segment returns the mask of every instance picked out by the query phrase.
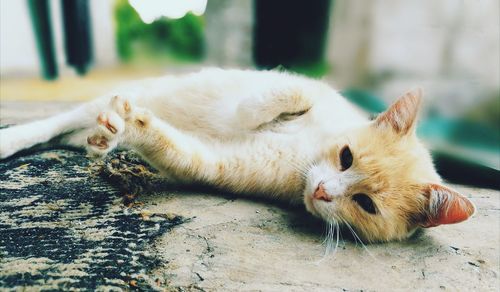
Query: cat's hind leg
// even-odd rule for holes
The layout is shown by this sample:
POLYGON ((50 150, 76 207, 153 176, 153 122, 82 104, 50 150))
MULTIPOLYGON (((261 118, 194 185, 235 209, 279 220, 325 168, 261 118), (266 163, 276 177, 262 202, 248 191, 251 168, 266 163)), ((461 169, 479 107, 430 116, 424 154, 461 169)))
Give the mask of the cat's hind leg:
POLYGON ((67 112, 61 113, 52 117, 6 128, 0 130, 0 159, 6 158, 22 150, 27 149, 38 144, 47 142, 50 140, 63 134, 76 133, 93 124, 85 104, 67 112))
POLYGON ((0 159, 6 158, 22 150, 27 149, 42 143, 51 142, 55 141, 54 145, 69 146, 80 148, 85 148, 87 144, 85 140, 88 134, 92 132, 95 125, 96 115, 103 110, 111 107, 107 105, 114 99, 108 95, 78 106, 69 111, 58 114, 44 119, 10 127, 0 130, 0 159))
POLYGON ((305 95, 301 88, 289 86, 287 87, 275 88, 257 95, 253 95, 242 100, 238 107, 236 112, 238 121, 241 127, 247 129, 256 130, 262 128, 263 126, 276 120, 284 121, 297 117, 306 113, 312 106, 312 100, 305 95))

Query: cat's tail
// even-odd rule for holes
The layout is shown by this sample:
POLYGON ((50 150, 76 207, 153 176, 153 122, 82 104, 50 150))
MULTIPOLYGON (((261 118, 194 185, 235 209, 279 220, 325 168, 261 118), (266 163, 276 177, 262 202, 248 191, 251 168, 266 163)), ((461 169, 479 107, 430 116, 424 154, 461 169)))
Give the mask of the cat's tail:
POLYGON ((95 118, 92 112, 96 107, 92 102, 80 106, 74 109, 45 119, 0 129, 0 159, 4 159, 22 150, 27 149, 39 144, 47 142, 54 138, 67 134, 65 138, 60 140, 63 144, 80 147, 85 145, 81 137, 83 135, 77 135, 92 126, 95 118))

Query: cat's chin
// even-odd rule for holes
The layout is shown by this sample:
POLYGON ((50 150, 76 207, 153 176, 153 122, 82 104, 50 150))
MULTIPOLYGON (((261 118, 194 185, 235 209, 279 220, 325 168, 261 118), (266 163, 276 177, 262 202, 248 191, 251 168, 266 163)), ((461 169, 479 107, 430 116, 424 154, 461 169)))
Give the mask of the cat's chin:
POLYGON ((313 215, 319 218, 323 218, 322 217, 314 205, 312 196, 310 195, 305 194, 304 197, 304 203, 307 211, 313 215))
POLYGON ((326 216, 322 215, 321 208, 321 204, 332 204, 320 201, 315 201, 312 197, 312 195, 305 195, 304 198, 304 203, 307 211, 316 217, 324 220, 328 222, 330 220, 331 216, 326 216))

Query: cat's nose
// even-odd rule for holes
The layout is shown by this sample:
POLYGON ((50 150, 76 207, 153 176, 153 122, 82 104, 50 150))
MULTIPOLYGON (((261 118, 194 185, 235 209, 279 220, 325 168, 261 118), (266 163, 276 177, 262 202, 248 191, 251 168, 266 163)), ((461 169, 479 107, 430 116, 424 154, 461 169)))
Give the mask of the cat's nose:
POLYGON ((327 202, 331 202, 332 198, 326 193, 323 182, 322 184, 321 182, 316 189, 313 195, 314 200, 315 199, 322 200, 327 202))

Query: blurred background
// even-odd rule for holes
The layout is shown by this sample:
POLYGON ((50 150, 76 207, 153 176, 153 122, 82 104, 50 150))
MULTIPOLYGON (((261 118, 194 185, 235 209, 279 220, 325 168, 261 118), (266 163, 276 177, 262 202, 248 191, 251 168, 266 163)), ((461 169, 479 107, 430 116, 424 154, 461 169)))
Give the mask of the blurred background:
MULTIPOLYGON (((263 0, 189 0, 205 6, 204 11, 144 20, 138 13, 132 0, 0 0, 0 101, 5 115, 5 105, 15 102, 74 102, 93 98, 128 80, 161 75, 195 71, 204 66, 210 66, 286 70, 325 80, 367 111, 376 114, 408 89, 422 86, 425 96, 425 105, 419 130, 421 137, 432 147, 438 169, 450 181, 500 188, 500 2, 496 0, 380 0, 374 1, 352 0, 320 0, 312 1, 290 0, 269 1, 263 0)), ((188 0, 164 0, 171 3, 188 0)), ((158 5, 162 1, 148 0, 158 5)))

